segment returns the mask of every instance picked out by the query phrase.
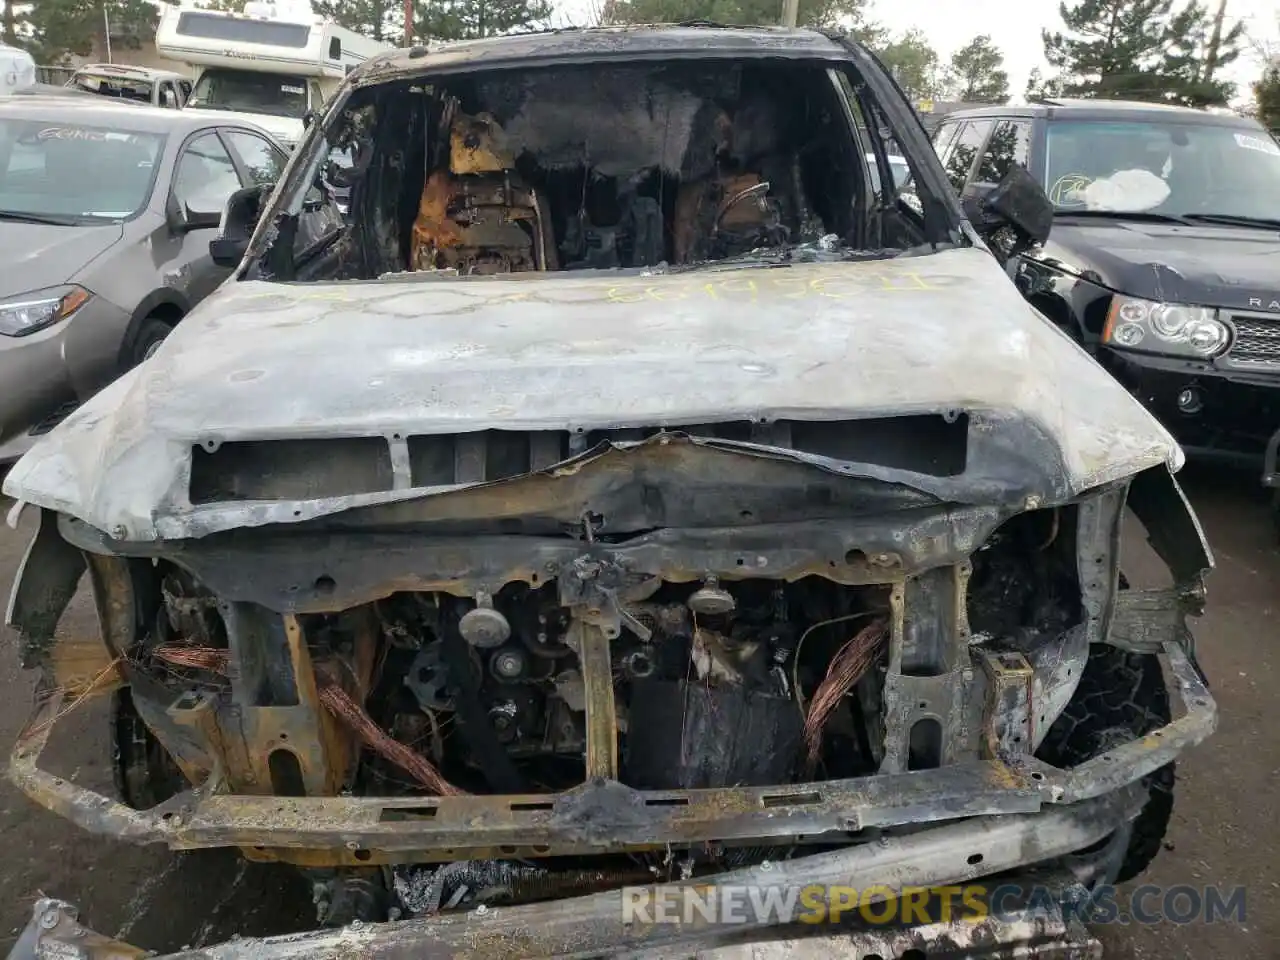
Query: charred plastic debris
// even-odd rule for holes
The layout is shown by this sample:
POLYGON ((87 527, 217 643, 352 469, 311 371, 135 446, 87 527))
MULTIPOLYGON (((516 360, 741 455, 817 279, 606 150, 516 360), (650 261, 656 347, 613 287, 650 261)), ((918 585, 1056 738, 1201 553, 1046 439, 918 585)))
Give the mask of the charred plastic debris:
MULTIPOLYGON (((294 865, 310 878, 322 931, 242 947, 248 956, 508 956, 513 935, 523 956, 604 956, 691 944, 711 948, 759 929, 623 923, 620 887, 637 884, 946 884, 981 876, 1036 874, 1069 896, 1146 868, 1170 815, 1173 758, 1212 732, 1216 709, 1196 665, 1186 617, 1200 612, 1210 555, 1170 469, 1159 466, 1073 488, 1059 438, 1000 411, 941 413, 669 423, 594 430, 480 427, 458 431, 189 443, 180 499, 153 503, 148 536, 46 503, 10 608, 26 667, 41 672, 37 707, 11 755, 10 776, 35 801, 93 832, 180 849, 237 846, 248 859, 294 865), (91 793, 39 764, 55 722, 89 697, 111 697, 120 801, 91 793), (1168 590, 1123 589, 1118 545, 1125 508, 1136 514, 1173 577, 1168 590), (98 606, 100 637, 56 635, 62 613, 86 572, 98 606), (311 506, 376 490, 401 498, 318 513, 311 506)), ((351 220, 337 229, 311 205, 277 216, 249 254, 254 279, 357 281, 412 271, 433 285, 459 275, 605 270, 619 278, 731 259, 888 256, 961 239, 922 181, 918 215, 874 200, 859 180, 866 166, 850 132, 860 116, 910 146, 913 135, 829 61, 763 57, 745 62, 657 62, 396 76, 349 85, 332 145, 355 150, 351 220)), ((977 956, 1093 956, 1096 945, 1059 916, 1025 922, 848 932, 847 949, 894 958, 944 947, 977 956)), ((74 946, 78 923, 68 905, 44 900, 23 942, 74 946)), ((225 945, 192 956, 239 956, 225 945)))

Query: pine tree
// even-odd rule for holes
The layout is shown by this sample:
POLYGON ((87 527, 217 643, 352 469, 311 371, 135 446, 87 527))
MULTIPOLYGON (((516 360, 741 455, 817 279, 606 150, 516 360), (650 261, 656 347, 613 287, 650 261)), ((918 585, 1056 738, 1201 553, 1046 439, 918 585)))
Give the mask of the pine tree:
POLYGON ((27 21, 27 14, 17 9, 17 4, 11 0, 0 0, 0 33, 2 33, 4 43, 10 46, 20 46, 19 27, 27 21))
POLYGON ((1033 102, 1047 98, 1059 96, 1061 92, 1058 82, 1054 79, 1044 77, 1039 67, 1033 67, 1029 75, 1024 95, 1029 102, 1033 102))
POLYGON ((1073 6, 1061 2, 1059 10, 1067 32, 1042 31, 1046 59, 1060 72, 1059 83, 1063 95, 1146 100, 1162 100, 1164 94, 1161 72, 1173 0, 1081 0, 1073 6))
POLYGON ((935 97, 938 84, 938 56, 921 30, 910 30, 895 39, 879 51, 880 59, 889 69, 908 98, 913 101, 935 97))
POLYGON ((1229 28, 1211 18, 1206 7, 1192 0, 1170 23, 1163 72, 1169 83, 1166 98, 1174 102, 1197 107, 1218 104, 1226 104, 1235 91, 1234 83, 1221 79, 1221 69, 1238 59, 1244 38, 1244 24, 1238 22, 1229 28))
POLYGON ((1255 112, 1258 120, 1271 131, 1280 130, 1280 64, 1273 62, 1267 65, 1259 79, 1252 85, 1255 99, 1255 112))
POLYGON ((29 50, 38 63, 51 64, 61 63, 72 55, 87 56, 93 51, 95 38, 101 44, 109 21, 112 49, 138 49, 154 40, 159 14, 156 5, 146 0, 62 0, 34 0, 25 16, 30 33, 19 43, 29 50))
POLYGON ((403 4, 398 0, 312 0, 312 8, 318 14, 326 17, 347 28, 379 41, 400 42, 403 34, 403 4))
MULTIPOLYGON (((674 23, 697 20, 728 24, 767 25, 780 23, 781 0, 606 0, 603 17, 606 23, 674 23)), ((886 36, 881 28, 867 19, 868 0, 799 0, 798 25, 839 30, 873 47, 883 46, 886 36)))
POLYGON ((1238 58, 1244 30, 1239 23, 1224 31, 1220 19, 1210 17, 1206 8, 1194 0, 1175 10, 1173 0, 1080 0, 1073 6, 1062 3, 1059 10, 1067 29, 1063 32, 1043 31, 1046 59, 1061 72, 1057 79, 1063 95, 1142 100, 1199 105, 1225 103, 1235 88, 1220 78, 1219 68, 1238 58))
POLYGON ((948 95, 962 102, 1003 103, 1009 99, 1009 80, 1007 71, 1003 69, 1004 57, 989 35, 978 35, 952 55, 947 72, 948 95))
POLYGON ((442 40, 474 39, 542 28, 549 25, 552 9, 550 0, 424 0, 415 5, 415 36, 422 39, 442 40))

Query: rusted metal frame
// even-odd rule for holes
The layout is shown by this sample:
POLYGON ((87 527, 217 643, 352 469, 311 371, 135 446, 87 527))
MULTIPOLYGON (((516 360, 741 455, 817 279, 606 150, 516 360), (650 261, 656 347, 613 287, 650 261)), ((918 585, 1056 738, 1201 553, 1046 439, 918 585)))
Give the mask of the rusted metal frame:
POLYGON ((38 769, 38 761, 62 697, 57 690, 36 710, 10 758, 10 778, 29 797, 88 831, 142 843, 165 843, 175 848, 258 845, 327 848, 339 842, 361 848, 411 851, 420 848, 543 844, 590 853, 626 849, 635 843, 656 844, 855 830, 986 814, 1019 812, 1100 795, 1135 782, 1210 735, 1216 724, 1216 705, 1181 647, 1170 641, 1164 649, 1175 683, 1169 692, 1179 719, 1139 740, 1115 748, 1075 769, 1062 771, 1032 759, 963 763, 935 770, 770 788, 639 792, 609 782, 603 792, 591 785, 557 796, 435 798, 259 797, 188 791, 149 811, 138 811, 38 769), (386 810, 407 817, 418 811, 417 819, 386 821, 386 810))
MULTIPOLYGON (((902 927, 847 929, 819 936, 787 927, 742 936, 733 924, 682 946, 626 953, 626 960, 668 960, 696 955, 701 960, 806 960, 844 960, 855 957, 901 957, 928 954, 936 948, 954 956, 952 946, 962 946, 965 960, 1102 960, 1102 947, 1073 912, 1064 911, 1062 903, 1070 899, 1069 891, 1059 889, 1056 902, 1042 902, 1033 908, 1011 911, 985 899, 985 915, 902 927)), ((93 960, 114 960, 155 955, 83 928, 76 909, 66 902, 43 899, 37 902, 33 915, 16 944, 10 960, 34 960, 41 956, 64 956, 58 947, 88 949, 93 960)), ((422 956, 435 939, 418 931, 431 931, 443 921, 437 918, 406 927, 374 926, 368 957, 422 956)), ((155 960, 234 960, 239 957, 269 960, 273 956, 293 958, 282 941, 252 940, 200 949, 155 960)), ((316 931, 300 934, 309 955, 320 960, 339 950, 344 931, 316 931)), ((1034 875, 1008 877, 1000 886, 1028 890, 1042 885, 1034 875)), ((467 918, 490 938, 494 932, 483 919, 471 913, 467 918)), ((546 942, 546 952, 527 955, 549 957, 566 955, 555 943, 546 942)), ((495 923, 517 935, 504 919, 495 923)))
POLYGON ((1213 733, 1217 725, 1217 707, 1189 653, 1186 642, 1165 641, 1161 660, 1172 707, 1177 718, 1140 738, 1121 745, 1068 770, 1059 770, 1032 758, 1011 759, 1011 766, 1048 788, 1054 803, 1072 803, 1102 795, 1150 774, 1164 766, 1186 749, 1200 743, 1213 733))
MULTIPOLYGON (((657 890, 632 888, 484 911, 457 911, 438 916, 353 929, 322 930, 185 951, 166 960, 273 960, 305 956, 312 960, 338 960, 356 953, 371 960, 415 960, 423 956, 511 957, 513 948, 524 958, 624 957, 641 960, 687 956, 702 947, 713 960, 716 946, 758 942, 750 955, 765 958, 770 934, 780 939, 801 934, 779 910, 742 910, 740 923, 724 924, 693 910, 678 923, 654 922, 657 890)), ((1146 793, 1133 786, 1112 796, 1037 814, 971 820, 917 832, 883 843, 868 843, 822 854, 774 862, 665 886, 697 891, 703 902, 720 887, 785 892, 802 888, 827 891, 818 898, 825 907, 836 907, 835 889, 885 887, 882 897, 901 896, 906 889, 956 884, 1056 859, 1104 839, 1139 811, 1146 793)), ((1051 908, 1040 923, 1029 913, 1027 922, 1007 925, 962 919, 948 925, 924 925, 893 930, 843 929, 822 939, 835 939, 835 949, 816 954, 780 949, 776 956, 814 960, 867 955, 859 947, 880 942, 900 943, 911 949, 945 949, 958 933, 981 940, 965 956, 1052 958, 1059 960, 1096 960, 1097 954, 1080 930, 1051 908), (1010 954, 1010 945, 1065 946, 1084 940, 1084 951, 1010 954)), ((36 907, 40 916, 51 907, 46 900, 36 907)), ((743 955, 730 949, 723 960, 743 955)), ((817 938, 805 937, 811 948, 817 938)))
POLYGON ((968 715, 973 701, 982 693, 974 683, 975 673, 970 661, 967 610, 967 588, 971 567, 966 561, 907 578, 893 586, 890 596, 890 655, 883 688, 884 755, 879 768, 882 774, 906 771, 910 738, 917 724, 928 721, 938 724, 941 732, 940 765, 951 764, 975 755, 968 715), (937 633, 927 639, 919 632, 927 628, 937 633))
POLYGON ((1009 757, 1031 753, 1035 740, 1034 669, 1023 654, 1018 652, 982 652, 978 657, 987 681, 987 695, 984 703, 983 720, 983 747, 985 757, 1009 757))
POLYGON ((87 831, 141 844, 169 842, 182 823, 184 812, 194 806, 200 795, 195 791, 184 793, 146 811, 139 811, 41 769, 38 763, 59 717, 68 704, 67 693, 58 687, 38 690, 36 707, 18 736, 10 756, 8 774, 11 782, 34 801, 87 831))
POLYGON ((616 780, 618 775, 618 727, 609 635, 604 627, 575 617, 571 625, 567 641, 569 646, 578 652, 584 689, 585 717, 585 774, 588 780, 616 780))
POLYGON ((734 528, 686 530, 668 528, 618 543, 585 545, 562 538, 526 536, 407 536, 380 532, 292 532, 286 536, 264 532, 236 542, 217 537, 189 543, 117 543, 78 521, 60 517, 60 532, 71 542, 90 553, 166 559, 187 570, 215 595, 231 602, 252 602, 283 613, 330 612, 354 607, 399 591, 442 592, 469 598, 497 583, 524 582, 537 586, 586 555, 607 560, 640 576, 658 577, 674 582, 693 582, 711 574, 726 582, 749 576, 791 581, 818 574, 835 583, 849 586, 890 584, 916 571, 963 562, 974 541, 981 542, 1007 514, 988 508, 959 508, 949 511, 924 508, 905 512, 893 519, 777 523, 734 528))
POLYGON ((315 670, 301 624, 295 616, 281 616, 249 603, 220 604, 232 657, 232 700, 218 711, 228 780, 233 789, 250 793, 273 794, 303 791, 310 796, 329 796, 340 790, 355 752, 349 735, 320 705, 315 670), (291 778, 295 769, 299 783, 284 781, 291 778))

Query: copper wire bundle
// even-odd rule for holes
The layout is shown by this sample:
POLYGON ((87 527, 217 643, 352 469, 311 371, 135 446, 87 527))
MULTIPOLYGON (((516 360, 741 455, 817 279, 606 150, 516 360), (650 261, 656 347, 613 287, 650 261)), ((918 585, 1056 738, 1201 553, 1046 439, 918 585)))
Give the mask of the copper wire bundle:
POLYGON ((815 691, 805 718, 803 734, 807 752, 807 763, 810 771, 816 768, 820 755, 823 731, 827 722, 845 696, 875 663, 881 654, 885 633, 885 625, 881 620, 866 626, 845 643, 830 662, 826 675, 815 691))
POLYGON ((229 672, 230 651, 209 648, 170 644, 155 647, 154 655, 168 663, 177 666, 204 670, 225 675, 229 672))
POLYGON ((352 698, 337 683, 325 682, 319 688, 319 697, 326 710, 343 721, 371 748, 412 776, 420 783, 440 796, 458 796, 466 794, 448 782, 431 763, 406 745, 386 734, 352 698))
MULTIPOLYGON (((404 744, 384 732, 360 705, 326 674, 317 673, 319 699, 326 711, 345 723, 367 746, 407 773, 424 786, 441 796, 465 795, 462 791, 450 784, 429 761, 404 744)), ((230 658, 228 650, 172 644, 165 644, 154 649, 155 656, 173 665, 206 670, 225 675, 229 672, 230 658)))

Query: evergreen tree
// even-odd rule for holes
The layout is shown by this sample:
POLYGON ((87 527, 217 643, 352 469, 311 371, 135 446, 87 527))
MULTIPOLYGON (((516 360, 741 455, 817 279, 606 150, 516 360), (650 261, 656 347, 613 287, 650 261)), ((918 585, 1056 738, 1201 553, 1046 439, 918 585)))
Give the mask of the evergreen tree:
POLYGON ((1067 32, 1042 31, 1046 59, 1061 72, 1058 80, 1062 95, 1121 99, 1162 100, 1164 95, 1161 73, 1173 0, 1080 0, 1071 7, 1065 1, 1058 7, 1067 32))
POLYGON ((1171 19, 1162 73, 1168 82, 1167 100, 1196 107, 1218 104, 1226 104, 1235 91, 1234 83, 1221 79, 1221 69, 1238 59, 1244 39, 1244 24, 1238 22, 1228 28, 1223 24, 1215 24, 1206 7, 1193 0, 1171 19))
POLYGON ((938 56, 921 30, 910 30, 892 41, 879 52, 880 59, 895 77, 906 96, 914 102, 935 96, 938 84, 938 56))
POLYGON ((1175 11, 1174 0, 1079 0, 1073 5, 1059 5, 1066 32, 1043 31, 1046 59, 1060 71, 1057 81, 1063 95, 1142 100, 1199 105, 1226 102, 1234 87, 1219 78, 1218 68, 1238 58, 1244 30, 1240 24, 1224 30, 1197 0, 1190 0, 1175 11))
POLYGON ((55 64, 63 62, 72 55, 86 56, 93 52, 95 39, 102 49, 109 21, 113 52, 136 49, 153 42, 159 15, 157 7, 148 0, 33 0, 24 18, 29 32, 19 41, 40 64, 55 64))
POLYGON ((1267 65, 1259 79, 1252 85, 1255 99, 1255 114, 1260 123, 1272 131, 1280 130, 1280 64, 1273 62, 1267 65))
MULTIPOLYGON (((603 20, 607 23, 674 23, 697 20, 728 24, 767 25, 780 23, 782 5, 780 0, 607 0, 604 6, 603 20)), ((881 46, 886 34, 881 28, 867 19, 868 0, 799 0, 798 25, 828 29, 838 29, 871 46, 881 46)))
POLYGON ((552 9, 551 0, 424 0, 415 4, 415 34, 416 38, 440 41, 480 38, 543 28, 549 25, 552 9))
POLYGON ((3 38, 4 43, 10 46, 21 46, 21 41, 19 35, 20 26, 27 22, 27 14, 17 9, 18 5, 11 0, 0 0, 0 34, 3 38))
POLYGON ((326 17, 347 28, 379 41, 399 43, 403 34, 403 3, 398 0, 312 0, 312 8, 316 13, 326 17))
POLYGON ((1039 67, 1034 67, 1030 72, 1024 94, 1025 98, 1032 102, 1043 99, 1059 96, 1061 92, 1058 83, 1055 79, 1044 77, 1039 67))
POLYGON ((952 55, 947 72, 948 95, 962 102, 1003 103, 1009 99, 1009 80, 1007 71, 1003 69, 1004 57, 989 35, 978 35, 952 55))

